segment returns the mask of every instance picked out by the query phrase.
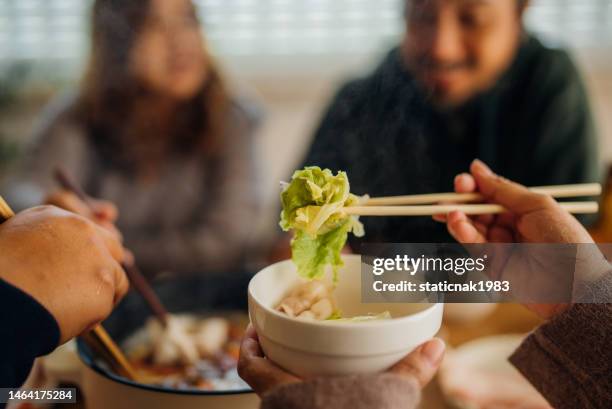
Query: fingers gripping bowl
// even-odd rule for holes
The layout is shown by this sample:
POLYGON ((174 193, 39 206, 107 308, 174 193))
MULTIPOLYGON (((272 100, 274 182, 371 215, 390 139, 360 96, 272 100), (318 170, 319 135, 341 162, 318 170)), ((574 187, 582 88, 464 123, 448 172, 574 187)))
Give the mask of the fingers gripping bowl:
POLYGON ((280 262, 267 267, 256 274, 249 284, 248 293, 249 313, 251 321, 257 331, 262 348, 267 357, 283 368, 299 376, 328 376, 370 373, 384 370, 397 362, 416 347, 434 336, 440 328, 442 318, 443 304, 367 304, 361 303, 361 258, 357 255, 343 256, 344 265, 339 272, 340 279, 334 291, 338 307, 346 317, 369 315, 390 312, 392 319, 372 320, 361 322, 303 320, 290 317, 274 309, 281 299, 293 288, 304 280, 297 275, 295 265, 289 260, 280 262))

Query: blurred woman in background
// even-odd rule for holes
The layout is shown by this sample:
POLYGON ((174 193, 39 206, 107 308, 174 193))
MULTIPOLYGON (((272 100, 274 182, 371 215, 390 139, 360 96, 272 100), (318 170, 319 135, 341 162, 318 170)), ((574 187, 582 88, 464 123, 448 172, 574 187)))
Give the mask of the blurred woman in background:
MULTIPOLYGON (((34 151, 23 171, 11 180, 9 199, 21 208, 46 201, 74 211, 87 212, 71 193, 57 190, 52 171, 59 165, 72 175, 88 194, 114 203, 119 211, 118 227, 141 267, 149 274, 161 271, 187 272, 231 270, 242 266, 257 206, 254 148, 254 134, 259 119, 255 105, 231 95, 206 47, 194 5, 190 0, 96 0, 93 9, 92 53, 82 86, 77 94, 53 103, 45 113, 34 151)), ((103 224, 114 222, 115 212, 112 206, 102 204, 92 216, 103 224)))

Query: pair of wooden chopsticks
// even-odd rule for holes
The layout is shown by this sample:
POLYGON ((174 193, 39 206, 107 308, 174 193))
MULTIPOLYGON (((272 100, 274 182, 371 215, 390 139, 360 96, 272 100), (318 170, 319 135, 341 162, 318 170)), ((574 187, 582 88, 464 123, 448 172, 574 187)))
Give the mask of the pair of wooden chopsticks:
MULTIPOLYGON (((342 209, 346 214, 362 216, 430 216, 449 213, 453 211, 460 211, 468 215, 474 215, 497 214, 507 212, 503 206, 492 204, 474 204, 485 199, 480 193, 437 193, 436 194, 414 195, 371 198, 362 206, 353 206, 342 209), (441 202, 464 203, 462 204, 432 204, 441 202)), ((530 188, 531 191, 548 195, 555 198, 566 198, 592 196, 599 196, 602 190, 601 185, 597 183, 581 184, 536 187, 530 188)), ((575 214, 588 214, 597 213, 599 209, 598 203, 593 201, 585 201, 581 202, 561 202, 560 206, 569 212, 575 214)))
MULTIPOLYGON (((137 380, 137 375, 133 368, 123 353, 100 323, 89 332, 82 337, 85 342, 93 349, 102 355, 116 372, 125 377, 132 380, 137 380)), ((0 195, 0 224, 12 218, 15 214, 5 200, 0 195)))

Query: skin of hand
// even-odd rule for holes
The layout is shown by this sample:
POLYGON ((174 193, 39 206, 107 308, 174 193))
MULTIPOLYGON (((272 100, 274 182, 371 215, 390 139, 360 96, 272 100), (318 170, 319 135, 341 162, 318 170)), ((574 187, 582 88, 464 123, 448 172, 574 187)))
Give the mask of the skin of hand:
MULTIPOLYGON (((593 243, 592 238, 580 223, 570 214, 561 208, 555 200, 548 196, 532 192, 525 187, 495 174, 481 161, 475 159, 470 168, 470 174, 459 174, 455 180, 455 189, 457 193, 479 192, 485 197, 487 202, 499 204, 505 207, 510 212, 498 215, 485 215, 469 217, 461 212, 453 212, 447 215, 434 216, 435 220, 446 222, 450 234, 459 242, 464 244, 475 243, 593 243)), ((525 284, 530 284, 534 287, 548 285, 555 277, 543 277, 542 270, 530 271, 526 268, 506 269, 506 275, 526 274, 515 281, 525 284), (542 279, 547 281, 535 283, 535 279, 542 279)), ((568 304, 526 304, 527 307, 546 319, 567 309, 568 304)), ((532 265, 541 266, 551 265, 550 270, 554 270, 551 260, 541 256, 538 260, 506 260, 504 265, 518 265, 523 267, 532 265)), ((498 278, 502 279, 513 278, 503 276, 503 271, 498 278)))
POLYGON ((128 289, 128 281, 119 263, 124 257, 122 245, 113 234, 83 217, 52 206, 40 206, 22 212, 0 225, 0 278, 32 296, 51 313, 59 325, 62 343, 86 331, 106 318, 128 289))
MULTIPOLYGON (((260 346, 257 335, 253 327, 249 326, 242 341, 238 366, 238 372, 242 379, 249 384, 258 395, 262 396, 273 389, 287 384, 303 382, 300 378, 287 372, 265 358, 264 354, 260 346)), ((429 383, 437 371, 444 355, 445 345, 440 339, 434 338, 420 346, 386 372, 415 380, 423 388, 429 383)))
POLYGON ((118 217, 118 208, 111 202, 89 198, 87 203, 83 202, 77 195, 67 190, 58 190, 47 195, 44 200, 45 204, 55 206, 80 215, 96 223, 109 231, 120 240, 121 234, 115 225, 118 217))

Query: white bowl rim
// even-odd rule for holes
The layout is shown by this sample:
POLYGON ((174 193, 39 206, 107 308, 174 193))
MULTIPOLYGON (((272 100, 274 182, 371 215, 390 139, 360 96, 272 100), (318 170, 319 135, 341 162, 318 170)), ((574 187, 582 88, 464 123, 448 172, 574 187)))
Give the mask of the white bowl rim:
MULTIPOLYGON (((265 305, 254 295, 252 289, 254 281, 261 272, 282 263, 292 262, 288 259, 271 264, 265 267, 256 273, 250 281, 248 287, 248 297, 252 299, 256 304, 267 312, 283 320, 294 323, 300 323, 307 326, 318 327, 332 327, 339 330, 349 330, 357 328, 361 328, 380 327, 396 325, 402 322, 406 322, 418 320, 424 316, 432 313, 436 308, 440 308, 444 303, 395 303, 398 304, 428 304, 428 307, 415 313, 395 318, 386 319, 351 322, 332 320, 313 320, 299 319, 291 317, 265 305)), ((349 255, 344 255, 341 257, 360 257, 362 256, 354 253, 349 255)), ((374 305, 379 303, 370 303, 374 305)))

